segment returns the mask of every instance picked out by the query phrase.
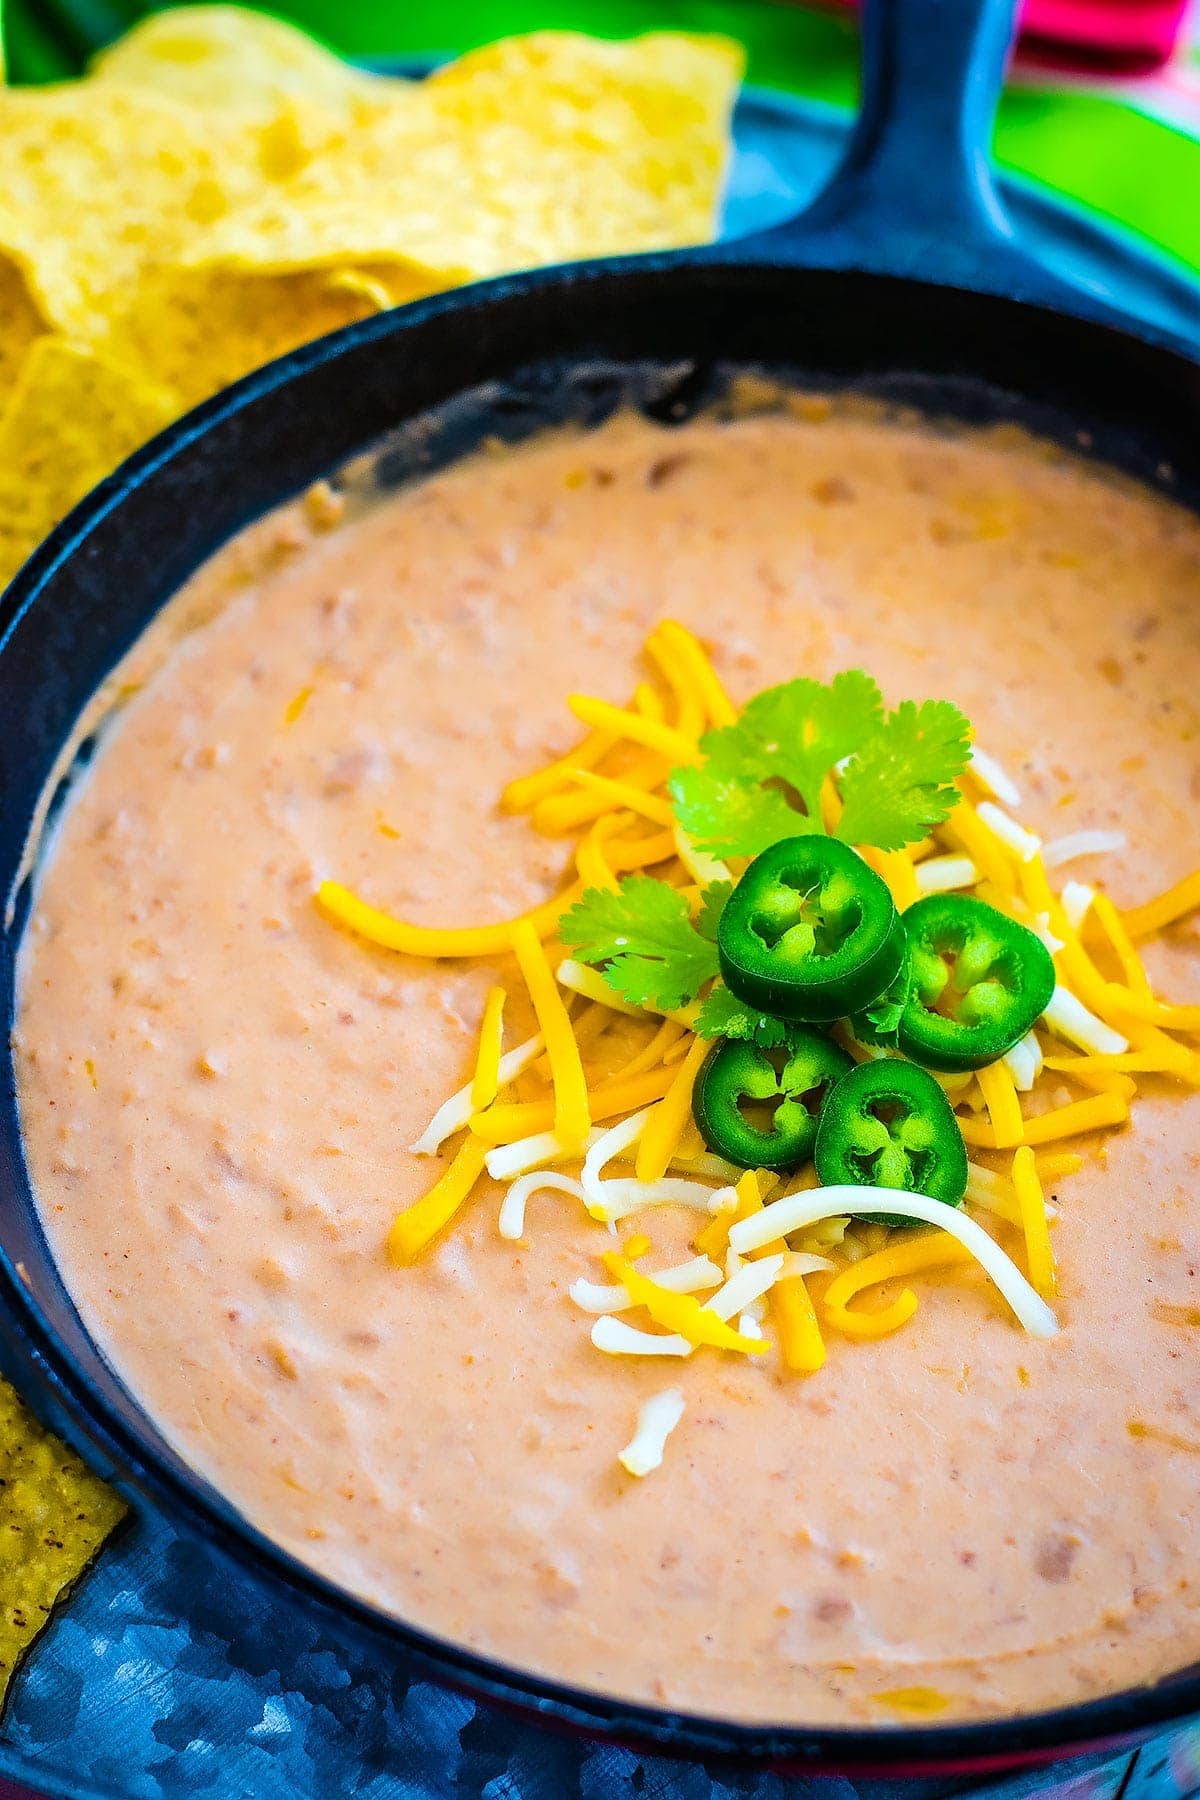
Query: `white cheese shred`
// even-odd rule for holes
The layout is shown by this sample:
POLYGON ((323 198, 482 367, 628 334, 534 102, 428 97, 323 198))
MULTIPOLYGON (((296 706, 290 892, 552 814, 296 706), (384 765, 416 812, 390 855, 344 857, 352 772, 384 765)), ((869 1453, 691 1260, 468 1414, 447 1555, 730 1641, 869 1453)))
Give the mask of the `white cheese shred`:
MULTIPOLYGON (((472 1114, 471 1090, 473 1085, 469 1083, 445 1101, 438 1109, 423 1132, 410 1147, 412 1153, 420 1155, 435 1155, 449 1136, 466 1126, 472 1114)), ((498 1085, 502 1087, 509 1083, 541 1053, 544 1047, 543 1039, 540 1033, 502 1055, 498 1067, 498 1085)))
POLYGON ((929 894, 947 892, 973 887, 979 880, 979 872, 973 861, 966 855, 949 854, 926 858, 915 866, 914 873, 919 894, 929 894))
POLYGON ((526 1204, 531 1195, 540 1191, 551 1191, 569 1194, 583 1202, 585 1198, 581 1184, 577 1179, 553 1172, 543 1170, 522 1176, 508 1187, 499 1213, 498 1226, 500 1236, 508 1241, 519 1242, 524 1235, 526 1204))
POLYGON ((982 823, 1023 862, 1030 861, 1041 849, 1041 839, 1034 833, 1026 829, 994 803, 986 801, 978 805, 977 814, 982 823))
POLYGON ((611 1315, 605 1314, 596 1319, 590 1335, 593 1346, 611 1355, 656 1356, 687 1357, 692 1353, 693 1345, 681 1335, 652 1333, 640 1330, 611 1315))
POLYGON ((1073 930, 1079 932, 1096 897, 1096 889, 1091 885, 1073 880, 1065 882, 1060 898, 1064 913, 1073 930))
POLYGON ((1047 869, 1059 866, 1080 857, 1121 851, 1127 848, 1128 840, 1124 831, 1093 829, 1079 831, 1045 842, 1042 851, 1043 862, 1047 869))
POLYGON ((1031 1031, 1009 1050, 1001 1059, 1011 1075, 1017 1092, 1028 1092, 1032 1090, 1043 1065, 1043 1054, 1035 1033, 1031 1031))
MULTIPOLYGON (((578 1154, 577 1149, 566 1148, 552 1130, 523 1138, 489 1151, 485 1159, 485 1166, 491 1179, 505 1181, 510 1180, 542 1165, 571 1159, 578 1154)), ((598 1135, 594 1130, 586 1141, 590 1144, 593 1138, 598 1135)))
POLYGON ((739 1254, 746 1254, 792 1232, 803 1230, 830 1216, 848 1211, 880 1210, 938 1227, 956 1238, 984 1268, 1024 1328, 1035 1337, 1050 1338, 1059 1330, 1056 1314, 1036 1292, 1012 1260, 980 1226, 956 1208, 930 1197, 902 1190, 852 1185, 834 1185, 795 1194, 767 1204, 761 1211, 731 1226, 729 1239, 739 1254), (869 1197, 878 1196, 874 1205, 869 1197))
POLYGON ((781 1252, 757 1261, 744 1263, 733 1272, 717 1292, 705 1304, 705 1309, 714 1313, 725 1322, 735 1313, 742 1313, 774 1286, 784 1265, 785 1255, 781 1252))
MULTIPOLYGON (((690 1294, 719 1286, 722 1280, 721 1270, 706 1256, 698 1256, 685 1263, 652 1273, 650 1277, 659 1286, 675 1293, 690 1294)), ((622 1284, 601 1284, 579 1278, 569 1290, 570 1298, 584 1310, 593 1313, 618 1313, 632 1308, 635 1304, 622 1284)))
POLYGON ((600 1133, 588 1150, 583 1163, 581 1181, 590 1205, 601 1205, 603 1183, 600 1178, 603 1170, 607 1164, 632 1147, 640 1137, 652 1108, 647 1106, 600 1133))
POLYGON ((1089 1054, 1103 1055, 1124 1053, 1129 1047, 1128 1040, 1089 1011, 1076 996, 1060 984, 1056 988, 1043 1016, 1044 1023, 1057 1035, 1089 1054))
POLYGON ((988 789, 995 799, 1010 807, 1018 807, 1021 803, 1021 793, 1001 764, 973 743, 969 753, 969 760, 972 771, 984 787, 988 789))
POLYGON ((560 962, 556 972, 559 983, 570 991, 622 1014, 638 1018, 646 1018, 645 1010, 626 1001, 616 993, 600 972, 573 959, 567 958, 560 962))
POLYGON ((596 1184, 597 1199, 587 1192, 587 1203, 592 1216, 603 1223, 614 1223, 647 1208, 660 1205, 682 1205, 707 1214, 713 1189, 703 1183, 683 1178, 666 1177, 656 1182, 648 1183, 629 1178, 606 1180, 596 1184))
POLYGON ((667 1440, 682 1418, 685 1410, 685 1398, 678 1389, 668 1389, 648 1399, 639 1410, 634 1437, 618 1454, 618 1460, 629 1475, 641 1478, 661 1465, 667 1440))

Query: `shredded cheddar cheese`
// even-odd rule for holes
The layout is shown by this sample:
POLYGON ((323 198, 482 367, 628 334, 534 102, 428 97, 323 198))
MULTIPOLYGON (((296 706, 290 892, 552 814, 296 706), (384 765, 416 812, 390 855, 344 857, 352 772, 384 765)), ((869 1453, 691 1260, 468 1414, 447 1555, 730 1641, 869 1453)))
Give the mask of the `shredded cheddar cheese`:
POLYGON ((480 1111, 491 1105, 499 1092, 503 1034, 503 1014, 507 996, 503 987, 495 986, 488 991, 481 1023, 476 1062, 470 1097, 472 1110, 480 1111))
POLYGON ((1045 1203, 1033 1150, 1022 1145, 1014 1155, 1012 1166, 1012 1182, 1019 1206, 1025 1238, 1028 1271, 1031 1283, 1044 1298, 1052 1299, 1056 1292, 1056 1276, 1054 1259, 1046 1217, 1045 1203))
POLYGON ((388 1237, 388 1251, 394 1263, 409 1264, 452 1219, 468 1196, 484 1167, 485 1148, 474 1139, 468 1139, 437 1183, 418 1201, 396 1217, 388 1237))
POLYGON ((1024 1134, 1024 1123, 1013 1077, 1002 1061, 978 1070, 977 1078, 998 1147, 1010 1147, 1021 1142, 1024 1134))
POLYGON ((338 883, 328 880, 321 882, 316 895, 317 905, 339 924, 381 947, 423 959, 472 958, 504 953, 509 947, 514 924, 527 924, 541 938, 553 933, 563 912, 574 902, 581 890, 577 885, 529 912, 521 920, 486 926, 443 929, 413 925, 375 908, 338 883))
POLYGON ((1124 911, 1124 925, 1131 939, 1136 940, 1156 934, 1200 907, 1200 870, 1197 870, 1163 893, 1137 907, 1124 911))
POLYGON ((697 1037, 678 1068, 666 1093, 651 1113, 642 1132, 637 1153, 636 1172, 638 1180, 649 1183, 660 1180, 665 1173, 691 1113, 692 1091, 701 1066, 710 1049, 707 1040, 697 1037))
POLYGON ((546 1047, 554 1085, 554 1131, 562 1146, 581 1150, 591 1125, 587 1085, 577 1043, 572 1033, 570 1020, 535 928, 526 920, 512 927, 511 946, 522 973, 546 1047))
POLYGON ((752 1355, 762 1354, 766 1348, 764 1341, 750 1339, 731 1329, 718 1314, 689 1295, 676 1293, 644 1275, 621 1253, 613 1251, 604 1253, 603 1262, 613 1279, 625 1287, 632 1304, 643 1308, 654 1322, 670 1333, 680 1336, 693 1348, 704 1345, 752 1355))

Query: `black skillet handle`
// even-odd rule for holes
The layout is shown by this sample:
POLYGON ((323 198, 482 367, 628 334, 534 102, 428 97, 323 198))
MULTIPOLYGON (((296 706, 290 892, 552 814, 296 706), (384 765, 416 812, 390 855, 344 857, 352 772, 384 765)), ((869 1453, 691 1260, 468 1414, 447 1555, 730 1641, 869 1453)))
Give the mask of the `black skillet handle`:
POLYGON ((802 266, 854 268, 1077 308, 1081 292, 1048 270, 1019 246, 995 188, 990 165, 991 138, 1014 21, 1014 0, 865 0, 863 23, 861 110, 844 157, 828 185, 798 218, 744 242, 748 253, 802 266))

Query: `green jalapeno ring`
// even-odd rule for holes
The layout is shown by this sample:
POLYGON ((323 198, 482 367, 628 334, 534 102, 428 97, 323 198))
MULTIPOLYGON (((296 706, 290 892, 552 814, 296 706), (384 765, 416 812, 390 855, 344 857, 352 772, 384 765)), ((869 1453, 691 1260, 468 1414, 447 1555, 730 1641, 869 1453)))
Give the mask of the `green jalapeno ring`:
POLYGON ((905 944, 904 928, 887 886, 849 846, 817 833, 781 841, 756 857, 739 880, 721 915, 716 942, 722 975, 729 989, 755 1011, 790 1020, 823 1024, 862 1011, 891 985, 902 963, 905 944))
POLYGON ((693 1090, 693 1117, 708 1149, 740 1167, 790 1172, 812 1158, 821 1106, 853 1062, 840 1046, 818 1032, 793 1031, 782 1049, 770 1052, 746 1040, 718 1039, 702 1065, 693 1090), (760 1125, 753 1114, 760 1109, 764 1116, 771 1107, 774 1111, 760 1125))
POLYGON ((1027 1034, 1048 1005, 1057 981, 1051 953, 1032 931, 975 896, 945 893, 920 898, 903 914, 912 970, 912 987, 899 1024, 898 1043, 907 1056, 928 1067, 955 1072, 981 1068, 998 1060, 1027 1034))
MULTIPOLYGON (((865 1185, 913 1190, 952 1205, 960 1204, 967 1188, 968 1164, 964 1139, 947 1097, 933 1076, 912 1062, 886 1057, 856 1065, 839 1081, 822 1110, 816 1136, 814 1160, 821 1185, 865 1185)), ((911 1225, 913 1221, 884 1213, 864 1212, 855 1216, 889 1225, 911 1225)))

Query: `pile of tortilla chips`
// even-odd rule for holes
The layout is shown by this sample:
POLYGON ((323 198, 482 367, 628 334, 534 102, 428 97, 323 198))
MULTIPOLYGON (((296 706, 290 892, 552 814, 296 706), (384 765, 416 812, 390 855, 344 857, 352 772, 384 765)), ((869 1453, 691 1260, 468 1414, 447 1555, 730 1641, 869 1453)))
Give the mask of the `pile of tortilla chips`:
POLYGON ((0 88, 0 585, 86 488, 179 412, 292 346, 378 310, 464 281, 534 264, 704 241, 714 229, 742 51, 728 40, 661 33, 618 44, 549 31, 479 49, 420 83, 355 71, 287 24, 235 7, 187 6, 150 18, 97 59, 85 80, 42 89, 0 88))

